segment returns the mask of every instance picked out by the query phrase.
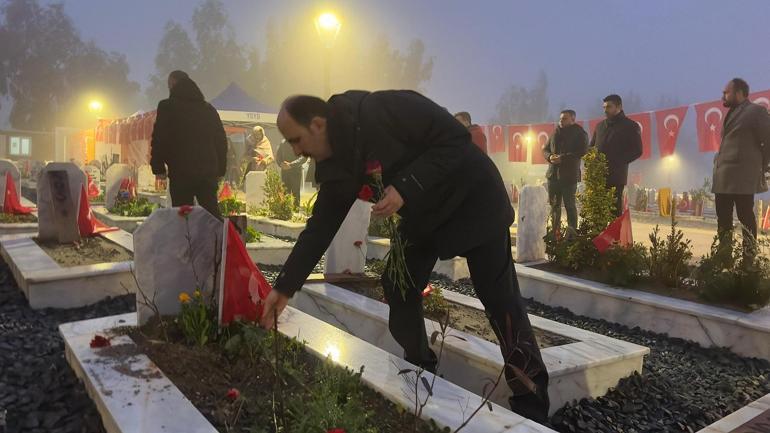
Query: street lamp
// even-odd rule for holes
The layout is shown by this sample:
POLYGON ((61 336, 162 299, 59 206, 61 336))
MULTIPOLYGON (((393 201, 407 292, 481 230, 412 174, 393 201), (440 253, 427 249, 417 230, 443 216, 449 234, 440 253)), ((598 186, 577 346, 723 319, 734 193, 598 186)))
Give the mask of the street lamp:
POLYGON ((315 26, 321 40, 325 47, 324 70, 324 91, 325 97, 331 96, 330 83, 330 74, 331 50, 338 35, 342 24, 334 13, 330 12, 324 12, 317 17, 315 21, 315 26))
POLYGON ((678 167, 679 163, 679 159, 676 155, 672 154, 663 158, 663 162, 667 173, 668 183, 668 187, 670 188, 672 187, 671 182, 671 173, 674 169, 678 167))
POLYGON ((96 100, 91 100, 88 105, 89 111, 93 113, 97 113, 97 114, 101 112, 103 108, 103 104, 100 101, 96 100))

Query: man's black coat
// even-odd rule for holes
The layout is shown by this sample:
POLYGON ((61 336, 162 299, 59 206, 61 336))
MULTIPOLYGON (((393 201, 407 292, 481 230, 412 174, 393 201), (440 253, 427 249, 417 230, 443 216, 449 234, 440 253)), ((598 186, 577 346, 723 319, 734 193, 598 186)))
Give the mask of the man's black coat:
POLYGON ((407 242, 432 245, 442 259, 459 255, 489 240, 511 224, 514 216, 501 175, 491 160, 472 142, 469 132, 446 110, 420 94, 410 91, 383 91, 377 92, 349 91, 330 98, 331 114, 326 124, 334 156, 317 163, 316 180, 321 185, 313 213, 275 283, 275 290, 290 296, 299 289, 332 240, 367 178, 364 173, 366 162, 379 161, 383 169, 383 182, 396 188, 406 203, 398 213, 403 217, 402 228, 407 242))
POLYGON ((558 180, 564 183, 578 183, 581 179, 580 165, 582 156, 587 152, 588 144, 588 138, 586 133, 579 124, 573 124, 566 127, 558 127, 547 143, 544 145, 542 150, 544 158, 548 161, 551 155, 562 155, 560 164, 550 164, 546 173, 546 178, 552 180, 558 180))
POLYGON ((606 182, 608 186, 625 186, 627 182, 629 164, 639 158, 643 152, 640 126, 636 122, 629 118, 622 111, 614 117, 602 121, 598 124, 591 141, 591 147, 597 146, 598 150, 606 155, 608 164, 609 174, 606 182))
POLYGON ((171 89, 169 98, 159 102, 157 109, 157 115, 151 141, 151 166, 154 174, 166 174, 172 179, 193 179, 222 177, 226 174, 227 154, 227 138, 221 120, 215 108, 205 101, 202 93, 193 80, 183 78, 171 89), (169 167, 167 174, 165 164, 169 167))

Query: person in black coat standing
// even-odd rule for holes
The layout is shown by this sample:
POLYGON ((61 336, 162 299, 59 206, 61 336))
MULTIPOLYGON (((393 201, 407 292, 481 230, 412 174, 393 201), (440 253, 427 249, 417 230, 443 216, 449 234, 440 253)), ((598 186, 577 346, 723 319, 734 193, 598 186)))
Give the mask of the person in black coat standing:
POLYGON ((640 126, 636 122, 626 117, 622 107, 622 98, 618 95, 613 94, 603 98, 603 105, 606 119, 598 124, 591 140, 591 147, 597 147, 598 151, 606 155, 609 171, 607 179, 607 187, 615 187, 616 215, 620 216, 623 212, 623 192, 627 182, 629 164, 639 158, 643 152, 640 126))
POLYGON ((307 161, 307 157, 295 155, 291 145, 284 139, 280 144, 276 156, 276 162, 279 166, 281 170, 281 178, 284 185, 293 196, 295 206, 300 206, 300 199, 303 175, 303 164, 307 161))
POLYGON ((170 178, 169 189, 173 206, 193 205, 195 200, 213 215, 221 219, 217 198, 218 180, 226 175, 227 155, 227 137, 219 115, 215 108, 206 102, 202 93, 195 82, 184 71, 173 71, 168 78, 170 97, 161 101, 158 105, 154 129, 152 134, 150 163, 154 174, 161 179, 170 178))
POLYGON ((320 186, 313 213, 275 282, 274 289, 266 298, 262 326, 273 327, 275 313, 280 314, 293 294, 298 291, 332 240, 365 182, 365 166, 374 161, 381 163, 384 195, 372 209, 374 217, 387 217, 396 213, 402 217, 400 231, 406 242, 405 261, 413 283, 407 287, 405 298, 393 282, 383 275, 382 283, 390 309, 389 329, 404 350, 406 360, 434 372, 437 358, 429 346, 423 319, 422 293, 437 260, 459 256, 466 257, 476 292, 485 307, 507 363, 506 380, 513 393, 510 401, 513 411, 536 421, 546 421, 548 412, 548 376, 520 294, 511 252, 510 227, 515 217, 501 176, 494 164, 471 140, 469 132, 447 111, 424 96, 412 91, 349 91, 332 97, 326 102, 313 96, 294 96, 284 102, 278 116, 278 127, 296 154, 314 158, 317 163, 316 180, 320 186))
POLYGON ((581 178, 580 165, 582 156, 587 152, 588 144, 588 135, 579 124, 575 123, 576 115, 575 110, 563 110, 560 114, 559 125, 547 143, 543 145, 542 152, 549 165, 546 175, 548 182, 549 201, 551 206, 552 224, 555 229, 561 226, 561 208, 563 200, 567 215, 569 233, 577 229, 577 212, 575 200, 577 185, 581 178))

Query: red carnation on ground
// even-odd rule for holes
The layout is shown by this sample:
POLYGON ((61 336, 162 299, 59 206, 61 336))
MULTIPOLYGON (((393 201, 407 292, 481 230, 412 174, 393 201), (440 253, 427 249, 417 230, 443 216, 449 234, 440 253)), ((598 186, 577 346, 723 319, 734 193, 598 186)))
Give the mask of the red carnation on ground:
POLYGON ((193 206, 187 205, 183 205, 179 207, 178 214, 181 216, 185 217, 192 212, 193 208, 193 206))
POLYGON ((91 341, 90 343, 90 347, 93 348, 99 348, 111 346, 110 339, 100 335, 95 335, 91 341))
POLYGON ((240 396, 240 392, 239 390, 235 388, 230 388, 232 389, 229 389, 226 395, 226 396, 229 400, 233 401, 237 400, 240 396))
POLYGON ((368 175, 381 174, 382 172, 382 167, 380 162, 378 161, 367 161, 366 164, 366 174, 368 175))
POLYGON ((362 241, 360 240, 358 240, 354 242, 354 246, 358 248, 360 248, 362 245, 362 241))
POLYGON ((374 195, 374 193, 372 189, 369 185, 363 185, 358 193, 358 198, 365 201, 369 202, 372 198, 374 195))

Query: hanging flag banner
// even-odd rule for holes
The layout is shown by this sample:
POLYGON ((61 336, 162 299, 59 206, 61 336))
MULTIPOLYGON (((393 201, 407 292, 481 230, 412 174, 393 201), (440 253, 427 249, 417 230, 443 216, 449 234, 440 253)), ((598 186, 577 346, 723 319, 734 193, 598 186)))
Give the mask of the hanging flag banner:
POLYGON ((686 105, 681 107, 655 111, 656 126, 658 145, 661 158, 672 155, 675 151, 678 136, 685 118, 688 108, 686 105))
POLYGON ((592 135, 595 134, 598 124, 604 120, 606 119, 604 118, 596 118, 598 119, 593 119, 589 120, 589 127, 590 131, 589 132, 590 136, 594 136, 592 135))
POLYGON ((630 119, 635 121, 639 126, 642 140, 643 152, 639 159, 644 160, 649 159, 651 155, 652 141, 651 113, 637 113, 626 116, 630 119))
POLYGON ((699 149, 700 152, 718 152, 721 142, 721 137, 723 122, 728 110, 723 104, 721 100, 718 100, 695 105, 696 117, 696 126, 699 149))
POLYGON ((508 125, 508 160, 511 162, 527 162, 527 151, 528 147, 526 144, 526 140, 529 129, 529 125, 508 125))
POLYGON ((505 152, 505 138, 503 130, 503 126, 499 125, 489 125, 489 152, 494 153, 505 152))
POLYGON ((535 165, 546 164, 548 163, 543 155, 542 148, 548 144, 549 140, 555 129, 555 124, 551 123, 544 123, 546 124, 531 125, 531 143, 530 147, 532 152, 531 164, 535 165))
POLYGON ((770 112, 770 89, 765 91, 752 93, 748 96, 750 101, 757 104, 762 105, 770 112))

